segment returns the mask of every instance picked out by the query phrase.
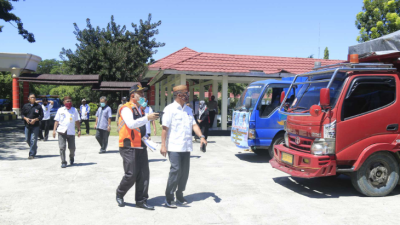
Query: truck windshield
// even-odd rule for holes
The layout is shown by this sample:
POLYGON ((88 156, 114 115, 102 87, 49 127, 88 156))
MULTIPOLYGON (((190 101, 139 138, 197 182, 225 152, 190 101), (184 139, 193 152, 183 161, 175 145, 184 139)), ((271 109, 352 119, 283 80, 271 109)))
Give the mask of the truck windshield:
POLYGON ((252 84, 247 87, 242 94, 239 100, 236 105, 235 110, 240 110, 245 109, 245 101, 247 97, 251 97, 252 101, 252 104, 250 109, 251 111, 254 107, 258 99, 261 94, 264 87, 264 84, 260 84, 254 83, 256 84, 252 84))
MULTIPOLYGON (((327 82, 304 84, 301 87, 292 105, 291 104, 291 109, 295 111, 298 110, 303 110, 301 111, 307 110, 313 105, 319 105, 319 101, 320 91, 321 88, 326 88, 328 84, 328 80, 327 82)), ((330 88, 330 100, 332 109, 335 106, 337 98, 338 98, 343 84, 346 77, 346 73, 338 73, 335 78, 330 88)), ((315 81, 319 80, 330 79, 333 74, 322 74, 324 75, 319 75, 311 77, 311 81, 315 81)), ((310 82, 310 78, 306 80, 310 82)))

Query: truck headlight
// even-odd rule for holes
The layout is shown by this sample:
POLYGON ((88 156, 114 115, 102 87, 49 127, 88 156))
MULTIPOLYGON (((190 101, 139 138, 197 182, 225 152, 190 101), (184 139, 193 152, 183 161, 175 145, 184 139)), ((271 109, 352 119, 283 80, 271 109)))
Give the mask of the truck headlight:
POLYGON ((248 138, 251 139, 256 139, 255 129, 249 129, 248 132, 248 138))
POLYGON ((287 132, 285 132, 284 136, 285 146, 288 147, 289 147, 289 137, 287 132))
POLYGON ((335 139, 333 138, 316 138, 314 142, 311 147, 311 153, 315 155, 324 155, 335 154, 335 139))

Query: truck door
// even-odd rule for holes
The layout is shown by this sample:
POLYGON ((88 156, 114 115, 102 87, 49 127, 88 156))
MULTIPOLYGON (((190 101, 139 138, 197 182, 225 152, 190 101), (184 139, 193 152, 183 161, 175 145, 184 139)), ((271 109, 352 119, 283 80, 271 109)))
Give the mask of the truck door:
MULTIPOLYGON (((254 112, 256 120, 256 142, 258 146, 270 146, 273 139, 277 132, 283 129, 283 126, 279 124, 280 118, 278 111, 280 104, 280 96, 282 91, 290 86, 289 84, 271 84, 265 88, 262 99, 261 97, 254 112)), ((288 102, 293 101, 295 95, 291 94, 289 98, 288 102)))
POLYGON ((395 137, 388 134, 394 134, 398 133, 399 115, 396 104, 396 95, 399 96, 399 93, 396 94, 396 82, 399 82, 397 76, 390 75, 370 77, 360 75, 353 78, 350 83, 341 102, 341 107, 337 107, 339 111, 336 132, 336 150, 338 159, 343 160, 353 160, 357 159, 359 155, 364 148, 377 142, 386 143, 394 141, 395 137), (357 148, 353 148, 349 151, 344 151, 357 143, 357 148))

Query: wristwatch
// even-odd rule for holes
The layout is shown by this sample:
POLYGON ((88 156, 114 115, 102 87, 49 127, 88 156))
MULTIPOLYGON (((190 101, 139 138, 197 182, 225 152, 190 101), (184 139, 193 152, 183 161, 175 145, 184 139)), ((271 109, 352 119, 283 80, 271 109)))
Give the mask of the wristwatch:
POLYGON ((204 138, 205 140, 205 136, 203 135, 201 135, 200 138, 204 138))

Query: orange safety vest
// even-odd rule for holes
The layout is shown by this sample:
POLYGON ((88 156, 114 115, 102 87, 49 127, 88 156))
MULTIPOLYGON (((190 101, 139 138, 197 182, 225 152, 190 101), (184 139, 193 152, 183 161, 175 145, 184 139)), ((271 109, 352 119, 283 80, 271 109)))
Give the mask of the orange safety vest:
POLYGON ((142 115, 140 115, 137 107, 134 103, 128 102, 122 106, 119 110, 119 115, 120 115, 118 123, 119 141, 119 147, 133 147, 131 148, 139 147, 143 147, 142 144, 142 138, 145 134, 145 125, 141 126, 143 127, 137 128, 129 129, 125 123, 123 119, 122 113, 121 113, 123 109, 127 107, 128 108, 132 111, 134 119, 137 119, 142 117, 145 115, 144 111, 140 108, 142 115))

